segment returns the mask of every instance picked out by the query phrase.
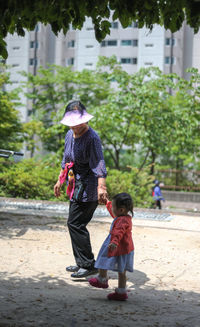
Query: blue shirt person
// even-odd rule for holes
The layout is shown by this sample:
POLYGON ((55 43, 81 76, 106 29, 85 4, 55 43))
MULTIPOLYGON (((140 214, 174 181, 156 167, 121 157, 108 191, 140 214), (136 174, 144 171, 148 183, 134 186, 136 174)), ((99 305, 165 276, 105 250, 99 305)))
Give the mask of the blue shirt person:
POLYGON ((153 192, 152 196, 153 195, 154 204, 154 208, 155 210, 158 206, 159 209, 162 209, 161 200, 165 201, 165 200, 162 194, 160 186, 160 181, 156 180, 154 181, 155 187, 153 188, 153 192))

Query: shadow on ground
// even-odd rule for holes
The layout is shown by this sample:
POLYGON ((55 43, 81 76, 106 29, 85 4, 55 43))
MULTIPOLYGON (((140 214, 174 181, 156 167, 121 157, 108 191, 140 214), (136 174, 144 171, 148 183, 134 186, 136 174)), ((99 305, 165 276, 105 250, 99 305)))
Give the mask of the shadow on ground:
POLYGON ((60 217, 50 217, 38 215, 30 215, 30 216, 26 214, 24 215, 18 214, 20 215, 10 213, 4 214, 6 213, 0 213, 0 237, 3 238, 11 238, 19 237, 26 234, 28 228, 32 228, 34 230, 44 230, 49 229, 49 230, 53 228, 59 230, 63 228, 66 224, 66 218, 60 217))
POLYGON ((199 311, 200 305, 199 294, 192 292, 187 292, 176 290, 166 291, 145 287, 145 282, 149 279, 143 272, 135 271, 135 273, 128 276, 132 284, 129 294, 129 300, 126 302, 111 302, 105 299, 110 290, 101 290, 89 287, 86 280, 75 281, 73 285, 69 284, 62 279, 49 277, 42 275, 37 275, 30 278, 19 278, 8 276, 6 272, 2 272, 0 275, 1 288, 0 325, 2 327, 48 326, 52 327, 59 326, 73 327, 88 326, 147 326, 151 327, 160 326, 164 326, 199 327, 199 311))
MULTIPOLYGON (((21 274, 17 271, 8 273, 4 268, 0 273, 0 327, 84 327, 88 326, 95 327, 133 327, 200 327, 199 315, 200 307, 200 299, 199 294, 191 291, 186 291, 174 288, 169 290, 157 289, 155 285, 150 285, 148 276, 143 271, 135 270, 133 274, 129 273, 127 275, 129 283, 128 301, 124 302, 109 302, 106 297, 108 293, 112 291, 111 289, 103 290, 90 287, 86 279, 70 281, 64 273, 61 277, 58 273, 53 276, 42 273, 31 272, 31 277, 27 278, 23 277, 23 269, 21 274)), ((51 229, 53 223, 54 229, 63 229, 64 221, 45 218, 41 220, 41 217, 34 217, 34 223, 32 217, 20 218, 16 219, 8 215, 0 220, 1 227, 0 232, 0 237, 10 241, 26 234, 28 228, 43 231, 51 229)), ((112 280, 117 278, 116 274, 112 272, 109 274, 112 280)), ((43 263, 40 258, 38 252, 38 259, 41 265, 41 271, 43 271, 43 263)))

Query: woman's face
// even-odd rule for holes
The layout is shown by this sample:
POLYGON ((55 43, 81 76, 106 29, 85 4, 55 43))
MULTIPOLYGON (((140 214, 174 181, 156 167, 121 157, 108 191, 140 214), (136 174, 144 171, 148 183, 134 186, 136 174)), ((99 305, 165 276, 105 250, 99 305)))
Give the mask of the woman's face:
POLYGON ((75 135, 81 135, 84 130, 88 127, 88 124, 86 123, 82 123, 84 124, 75 125, 77 126, 70 127, 75 135))

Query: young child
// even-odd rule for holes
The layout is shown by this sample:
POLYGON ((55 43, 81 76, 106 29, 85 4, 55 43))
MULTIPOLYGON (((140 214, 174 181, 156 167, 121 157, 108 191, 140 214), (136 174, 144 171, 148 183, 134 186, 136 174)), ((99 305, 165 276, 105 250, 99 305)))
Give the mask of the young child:
POLYGON ((99 252, 97 259, 95 263, 95 267, 99 269, 99 275, 95 278, 90 278, 89 281, 90 285, 99 288, 108 288, 108 283, 107 270, 118 271, 118 287, 114 293, 108 294, 108 299, 111 300, 125 301, 128 297, 126 290, 126 271, 133 272, 133 263, 134 247, 132 237, 132 217, 128 213, 130 212, 133 217, 133 203, 132 199, 130 195, 126 193, 121 193, 114 196, 112 203, 108 200, 106 205, 109 212, 114 219, 111 226, 109 234, 103 244, 99 252))

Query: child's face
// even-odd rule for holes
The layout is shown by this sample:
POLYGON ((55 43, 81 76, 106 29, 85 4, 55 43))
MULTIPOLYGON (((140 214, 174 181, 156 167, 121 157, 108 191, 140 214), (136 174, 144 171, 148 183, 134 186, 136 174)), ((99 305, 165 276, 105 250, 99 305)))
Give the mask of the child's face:
POLYGON ((127 211, 126 208, 123 207, 119 208, 116 207, 115 201, 112 201, 112 209, 114 216, 118 217, 119 216, 127 215, 127 211))

